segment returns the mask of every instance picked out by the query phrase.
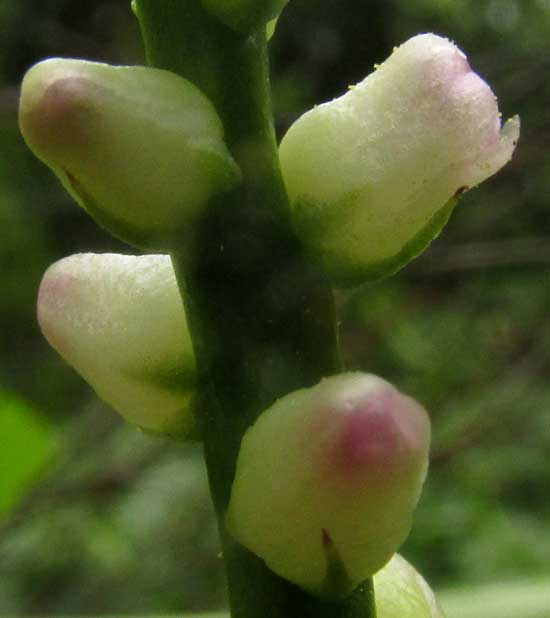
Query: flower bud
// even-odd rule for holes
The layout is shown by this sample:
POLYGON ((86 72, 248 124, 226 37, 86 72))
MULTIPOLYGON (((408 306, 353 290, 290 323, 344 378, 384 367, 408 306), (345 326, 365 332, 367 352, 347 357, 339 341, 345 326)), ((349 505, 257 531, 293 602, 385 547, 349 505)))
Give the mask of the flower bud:
POLYGON ((396 554, 388 564, 374 576, 374 587, 377 618, 444 618, 443 612, 437 601, 433 592, 421 575, 403 558, 396 554))
POLYGON ((278 16, 289 0, 202 0, 202 4, 207 11, 229 27, 240 32, 246 33, 263 26, 278 16))
POLYGON ((489 86, 472 71, 464 54, 451 42, 433 34, 423 34, 413 38, 400 47, 373 73, 341 97, 311 110, 296 121, 282 141, 280 152, 284 179, 291 199, 297 231, 312 253, 321 259, 337 285, 353 285, 392 274, 421 252, 439 234, 461 194, 497 172, 511 157, 519 136, 519 118, 510 119, 502 128, 496 99, 489 86))
POLYGON ((312 388, 300 390, 284 396, 260 416, 243 437, 227 517, 227 527, 239 542, 262 558, 274 572, 296 584, 317 594, 335 597, 347 595, 361 582, 384 566, 407 536, 427 469, 430 432, 429 417, 419 404, 376 376, 357 373, 349 373, 328 378, 312 388))
POLYGON ((103 226, 115 235, 136 246, 167 250, 183 226, 188 225, 213 195, 231 189, 239 183, 240 173, 223 140, 223 127, 211 103, 193 84, 170 72, 146 67, 117 67, 79 60, 51 59, 31 67, 23 82, 20 106, 20 125, 25 140, 36 155, 52 169, 72 196, 103 226))
POLYGON ((38 301, 38 320, 46 339, 68 363, 72 365, 100 396, 127 420, 150 431, 180 436, 187 434, 193 427, 192 401, 195 384, 195 362, 185 316, 170 258, 166 256, 152 255, 138 257, 113 254, 79 254, 61 260, 50 267, 42 280, 38 301))

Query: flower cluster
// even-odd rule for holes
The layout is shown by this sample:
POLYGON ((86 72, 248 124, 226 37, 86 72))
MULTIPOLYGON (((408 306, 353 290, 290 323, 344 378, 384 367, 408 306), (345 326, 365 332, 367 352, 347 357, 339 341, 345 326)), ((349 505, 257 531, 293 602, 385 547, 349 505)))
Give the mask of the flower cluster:
MULTIPOLYGON (((377 70, 340 98, 308 111, 289 129, 280 146, 282 172, 290 201, 294 228, 315 265, 326 270, 335 286, 352 285, 392 274, 424 249, 441 230, 461 194, 498 171, 511 158, 520 130, 515 117, 502 127, 495 97, 487 84, 472 71, 463 53, 451 41, 426 33, 403 44, 377 70)), ((226 520, 230 533, 279 575, 316 594, 341 598, 374 573, 379 618, 439 618, 442 614, 425 583, 400 557, 391 559, 408 534, 428 465, 430 423, 424 408, 380 378, 368 374, 352 373, 328 377, 317 385, 285 395, 260 415, 243 438, 226 520)), ((115 67, 86 61, 53 59, 34 66, 24 79, 20 110, 20 127, 29 146, 53 171, 79 204, 112 233, 136 247, 169 252, 207 208, 212 197, 238 188, 242 175, 224 140, 224 129, 213 104, 194 84, 170 72, 144 67, 115 67)), ((48 341, 123 417, 147 430, 186 438, 194 429, 193 403, 197 387, 193 348, 171 260, 167 255, 128 256, 83 254, 54 263, 43 278, 38 305, 39 322, 48 341)), ((283 9, 286 0, 202 0, 203 9, 226 26, 241 33, 264 27, 283 9)))

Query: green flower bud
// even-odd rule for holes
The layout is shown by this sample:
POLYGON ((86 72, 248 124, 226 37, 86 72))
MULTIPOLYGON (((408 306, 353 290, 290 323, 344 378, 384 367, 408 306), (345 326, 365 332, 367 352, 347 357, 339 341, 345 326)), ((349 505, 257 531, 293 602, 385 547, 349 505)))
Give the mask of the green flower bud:
POLYGON ((99 223, 120 238, 136 246, 168 250, 181 229, 193 220, 212 196, 235 187, 240 180, 240 173, 223 140, 223 127, 211 103, 195 86, 171 72, 145 67, 117 67, 79 60, 51 59, 31 67, 23 82, 20 109, 20 124, 23 136, 34 153, 55 172, 67 190, 99 223))
POLYGON ((289 0, 202 0, 202 4, 207 11, 229 27, 240 32, 247 33, 266 25, 270 21, 277 18, 289 0))
POLYGON ((170 258, 166 256, 152 255, 138 257, 113 254, 80 254, 63 259, 50 267, 42 280, 38 301, 38 320, 46 339, 68 363, 72 365, 100 396, 127 420, 149 431, 180 436, 188 434, 194 426, 192 404, 196 378, 195 362, 183 308, 170 258))
POLYGON ((372 375, 349 373, 328 378, 312 388, 297 391, 283 397, 264 413, 246 433, 241 444, 227 518, 228 528, 239 542, 262 558, 273 571, 294 583, 317 594, 335 597, 347 595, 361 582, 384 566, 405 539, 411 528, 412 514, 418 500, 427 469, 430 434, 429 418, 423 408, 382 379, 372 375))
POLYGON ((463 53, 449 41, 433 34, 423 34, 413 38, 394 51, 393 55, 362 82, 334 101, 316 107, 297 120, 282 141, 280 152, 284 178, 292 203, 297 231, 312 253, 321 259, 337 285, 353 285, 392 274, 421 252, 438 235, 461 194, 497 172, 512 156, 519 134, 519 118, 510 119, 502 129, 496 99, 489 86, 472 71, 463 53))
POLYGON ((374 576, 374 586, 377 618, 444 618, 444 614, 436 599, 432 590, 419 573, 401 556, 395 555, 389 563, 374 576))

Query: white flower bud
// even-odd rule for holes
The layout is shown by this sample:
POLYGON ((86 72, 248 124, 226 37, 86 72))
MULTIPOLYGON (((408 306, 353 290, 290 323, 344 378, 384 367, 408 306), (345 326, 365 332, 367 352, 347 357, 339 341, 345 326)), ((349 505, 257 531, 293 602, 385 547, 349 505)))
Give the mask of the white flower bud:
POLYGON ((150 431, 183 436, 194 427, 191 405, 195 384, 195 362, 183 308, 170 258, 166 256, 152 255, 138 257, 113 254, 79 254, 61 260, 50 267, 43 278, 38 297, 38 321, 47 340, 69 364, 73 366, 101 397, 130 422, 150 431))
POLYGON ((408 535, 427 468, 430 433, 429 419, 423 408, 382 379, 372 375, 349 373, 327 378, 313 388, 300 390, 283 397, 264 413, 246 433, 242 441, 227 517, 228 528, 239 542, 262 558, 273 571, 298 585, 321 595, 342 596, 384 566, 408 535))
POLYGON ((432 590, 419 573, 402 557, 396 554, 388 564, 374 576, 374 587, 377 618, 444 618, 444 614, 436 599, 432 590))
POLYGON ((378 69, 340 98, 314 108, 296 121, 282 141, 280 152, 284 178, 293 206, 297 231, 312 252, 322 260, 337 285, 350 285, 392 274, 421 252, 438 234, 447 220, 460 194, 494 174, 510 160, 519 136, 519 119, 515 117, 507 122, 502 130, 496 99, 489 86, 472 71, 464 54, 451 42, 433 34, 423 34, 413 38, 398 48, 378 69))
POLYGON ((266 25, 270 21, 277 18, 289 0, 202 0, 202 4, 206 10, 226 25, 235 30, 245 33, 266 25))
POLYGON ((212 104, 193 84, 170 72, 146 67, 117 67, 79 60, 51 59, 31 67, 23 82, 20 106, 20 123, 23 136, 34 153, 55 172, 67 190, 98 222, 120 238, 136 246, 160 249, 169 248, 178 232, 192 221, 213 195, 234 188, 240 180, 240 173, 223 140, 223 127, 212 104))

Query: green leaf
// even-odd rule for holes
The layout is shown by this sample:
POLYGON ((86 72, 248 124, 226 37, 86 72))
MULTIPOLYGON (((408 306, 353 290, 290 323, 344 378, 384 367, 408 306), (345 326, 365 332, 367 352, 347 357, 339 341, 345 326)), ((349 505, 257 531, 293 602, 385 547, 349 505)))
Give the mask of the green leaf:
POLYGON ((0 451, 0 518, 5 516, 13 509, 35 482, 56 449, 56 436, 54 431, 28 404, 9 393, 0 391, 0 434, 2 438, 2 447, 0 451))
MULTIPOLYGON (((352 209, 360 205, 357 195, 347 196, 343 201, 330 205, 315 206, 302 200, 295 203, 295 223, 298 233, 313 256, 317 256, 323 264, 335 286, 343 288, 357 286, 363 283, 375 281, 388 277, 394 274, 423 252, 439 235, 447 223, 460 197, 459 193, 426 220, 423 226, 412 235, 395 254, 378 259, 369 260, 351 250, 344 255, 337 243, 346 239, 350 243, 350 236, 338 233, 352 209)), ((392 222, 389 227, 396 227, 398 223, 392 222)))

